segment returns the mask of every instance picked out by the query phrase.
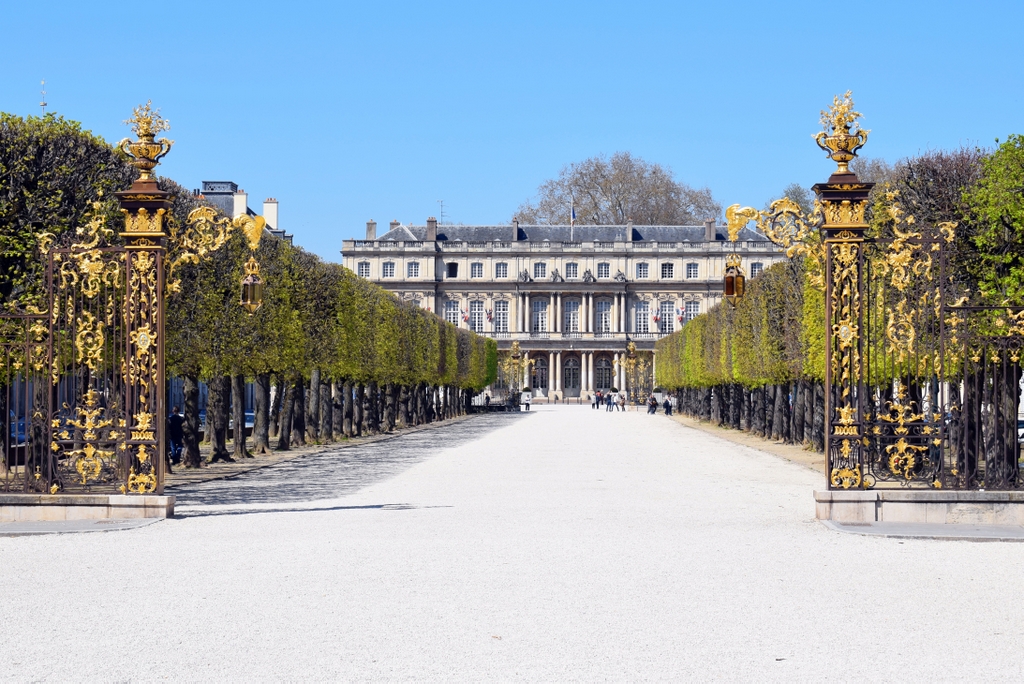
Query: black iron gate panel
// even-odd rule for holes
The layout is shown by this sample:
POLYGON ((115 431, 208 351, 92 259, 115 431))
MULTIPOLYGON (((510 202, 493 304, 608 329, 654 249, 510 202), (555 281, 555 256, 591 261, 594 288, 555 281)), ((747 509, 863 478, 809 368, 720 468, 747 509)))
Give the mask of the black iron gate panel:
POLYGON ((831 356, 829 469, 832 488, 937 488, 1006 490, 1021 488, 1018 412, 1020 407, 1021 356, 1024 345, 1024 308, 981 305, 968 287, 957 280, 948 262, 953 225, 947 223, 929 230, 896 232, 893 239, 862 241, 857 259, 862 275, 858 294, 833 269, 827 298, 858 302, 851 308, 861 311, 854 338, 834 322, 829 341, 836 352, 831 356))
POLYGON ((3 429, 3 459, 0 463, 0 492, 30 492, 45 493, 52 485, 55 468, 55 460, 49 448, 51 419, 50 402, 50 370, 49 317, 45 314, 20 313, 0 316, 0 344, 4 350, 0 395, 3 429))
POLYGON ((47 308, 0 315, 0 341, 7 355, 3 370, 4 460, 0 481, 3 491, 48 493, 158 493, 162 485, 164 400, 163 322, 164 252, 159 242, 136 236, 127 247, 105 244, 110 234, 98 205, 89 222, 78 234, 83 240, 68 247, 49 249, 44 239, 45 278, 43 286, 47 308))

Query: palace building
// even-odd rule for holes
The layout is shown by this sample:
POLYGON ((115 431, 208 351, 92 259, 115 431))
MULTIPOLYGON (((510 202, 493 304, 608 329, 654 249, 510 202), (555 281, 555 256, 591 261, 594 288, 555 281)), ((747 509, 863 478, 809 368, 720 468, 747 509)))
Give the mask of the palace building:
POLYGON ((655 340, 676 330, 721 300, 727 255, 738 254, 746 277, 754 277, 786 254, 760 234, 744 227, 735 243, 727 240, 726 229, 709 220, 704 226, 603 225, 599 226, 539 225, 440 225, 431 217, 422 227, 392 222, 387 232, 378 237, 375 221, 367 222, 365 239, 343 241, 343 264, 359 275, 386 288, 400 298, 437 313, 452 323, 498 340, 500 350, 507 350, 515 340, 534 362, 528 383, 536 396, 563 399, 625 385, 623 365, 617 362, 631 340, 639 351, 653 351, 655 340))

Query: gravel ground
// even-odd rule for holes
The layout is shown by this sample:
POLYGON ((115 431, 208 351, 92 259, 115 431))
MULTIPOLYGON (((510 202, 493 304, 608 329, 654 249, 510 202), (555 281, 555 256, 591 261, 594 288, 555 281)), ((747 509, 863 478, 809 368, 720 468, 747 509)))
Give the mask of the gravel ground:
POLYGON ((812 491, 822 477, 805 468, 658 417, 539 405, 531 414, 486 417, 341 453, 306 458, 228 482, 182 489, 182 517, 135 530, 98 534, 0 539, 0 677, 13 680, 491 680, 1024 680, 1024 615, 1021 606, 1023 544, 888 539, 839 534, 814 521, 812 491))

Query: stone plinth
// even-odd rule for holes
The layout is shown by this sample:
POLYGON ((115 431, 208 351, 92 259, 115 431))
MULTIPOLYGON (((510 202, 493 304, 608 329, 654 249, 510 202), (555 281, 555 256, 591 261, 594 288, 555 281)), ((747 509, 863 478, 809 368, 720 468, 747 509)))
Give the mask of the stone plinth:
POLYGON ((850 490, 814 491, 817 519, 848 523, 863 522, 886 522, 1005 525, 1024 525, 1024 491, 1008 491, 900 490, 877 489, 873 490, 850 490))
POLYGON ((175 496, 139 495, 112 495, 92 494, 76 495, 0 494, 0 522, 54 521, 100 519, 164 518, 173 517, 175 496))

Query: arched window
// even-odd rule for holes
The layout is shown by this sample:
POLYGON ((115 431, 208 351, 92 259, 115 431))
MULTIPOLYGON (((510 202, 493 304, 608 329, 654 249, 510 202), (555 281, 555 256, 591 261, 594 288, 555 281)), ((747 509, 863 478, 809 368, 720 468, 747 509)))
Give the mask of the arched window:
POLYGON ((531 386, 534 391, 542 390, 546 390, 548 386, 548 366, 547 359, 540 357, 537 361, 532 370, 531 377, 532 381, 531 386))
POLYGON ((595 376, 596 390, 605 391, 609 390, 612 386, 613 381, 612 364, 607 358, 600 358, 595 365, 595 376))
POLYGON ((565 360, 564 369, 564 387, 566 391, 580 389, 580 360, 574 357, 565 360))

